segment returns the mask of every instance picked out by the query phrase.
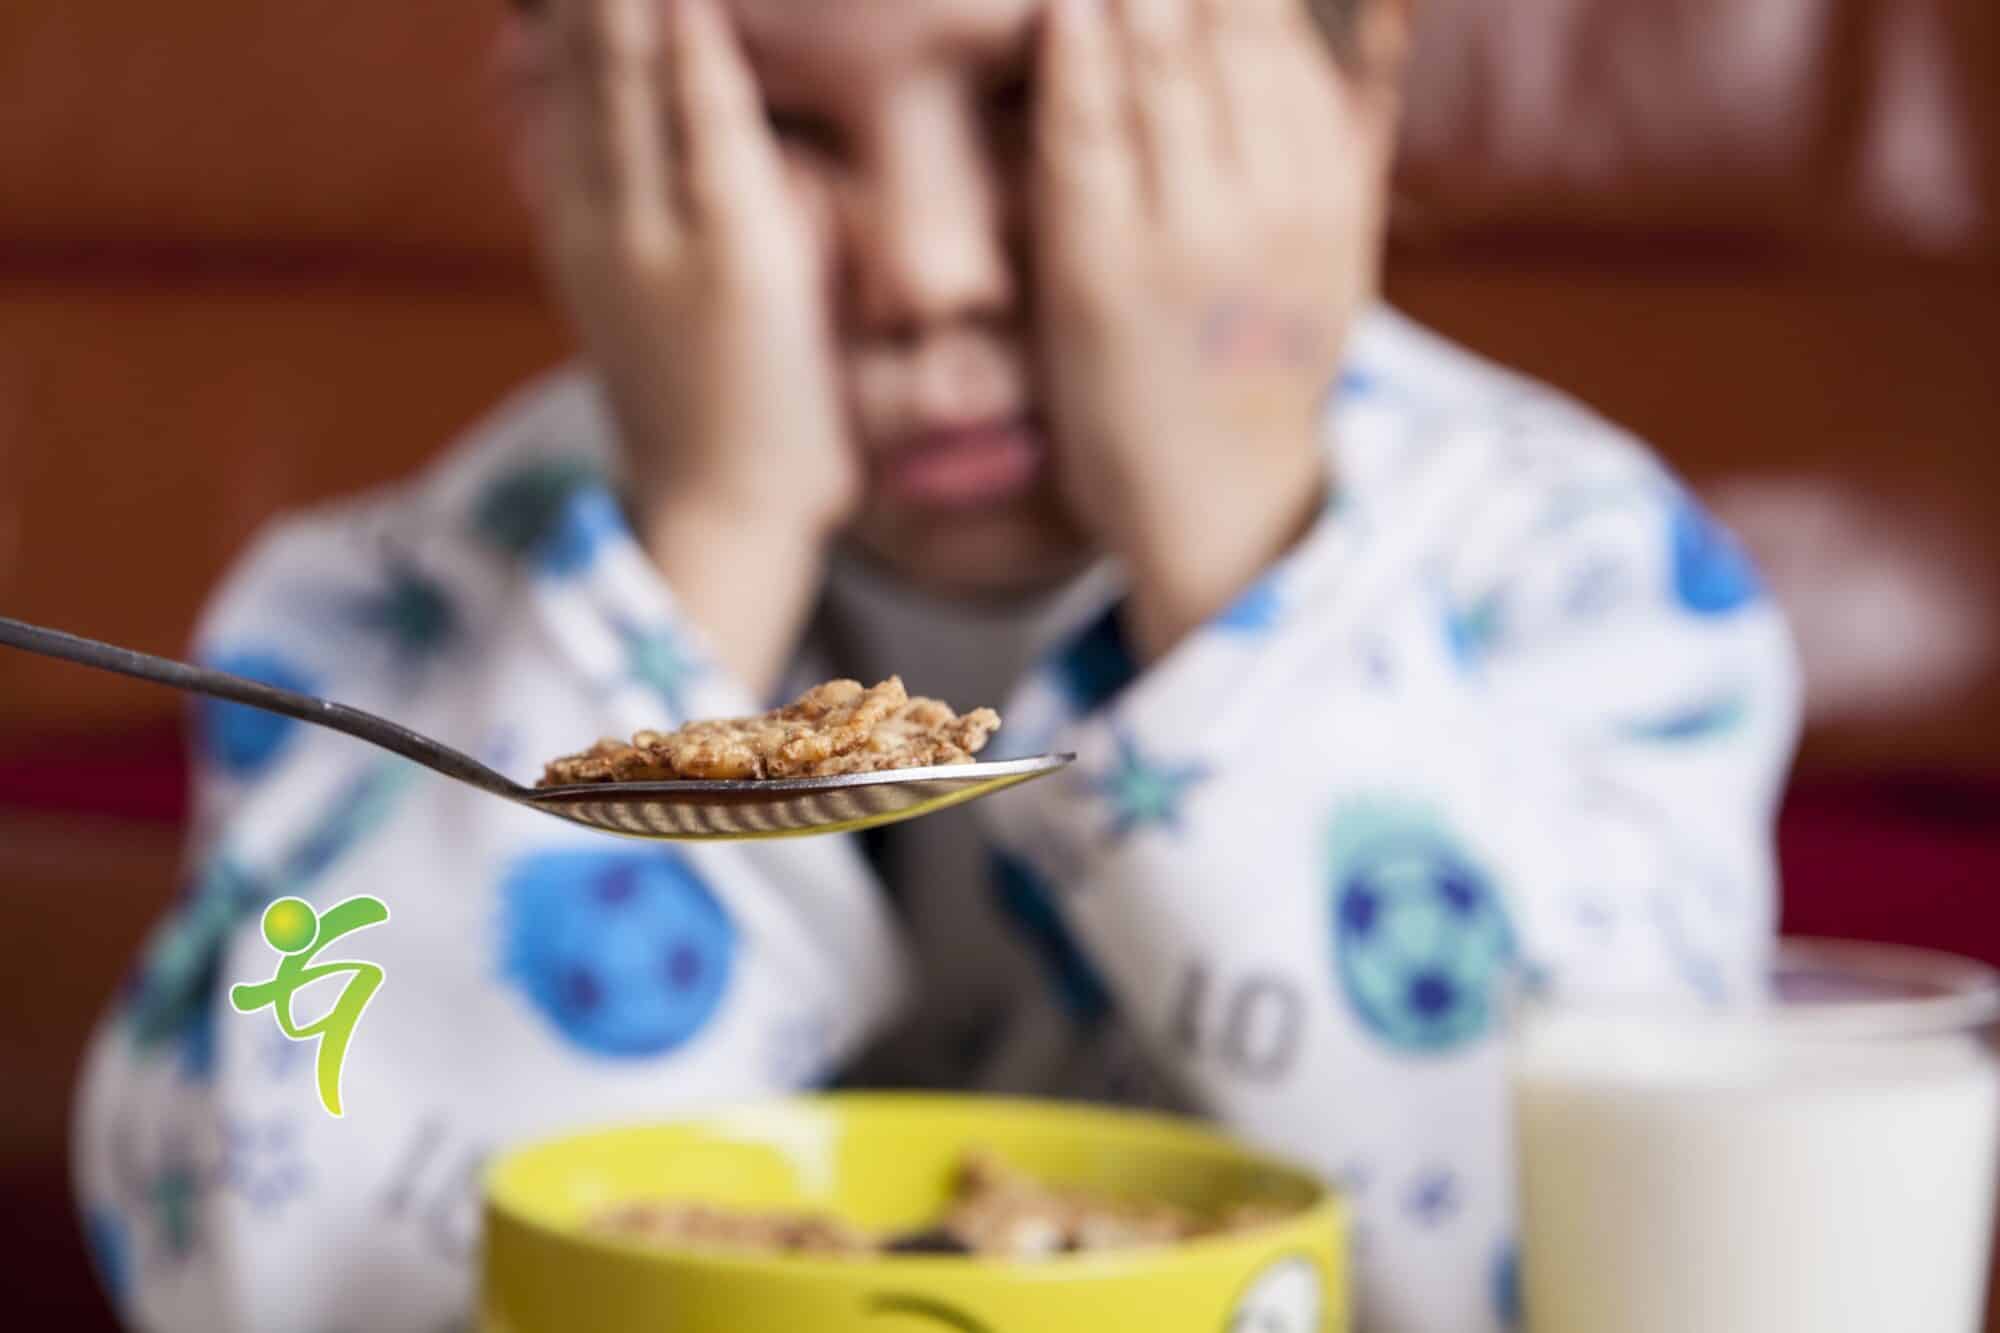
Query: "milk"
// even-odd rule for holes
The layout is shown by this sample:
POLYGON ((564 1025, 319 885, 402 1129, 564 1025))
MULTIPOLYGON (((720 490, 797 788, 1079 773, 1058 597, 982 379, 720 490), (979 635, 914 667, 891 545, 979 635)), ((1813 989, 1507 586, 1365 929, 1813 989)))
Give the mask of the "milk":
POLYGON ((1513 1094, 1521 1189, 1523 1293, 1529 1333, 1977 1333, 1989 1263, 2000 1132, 2000 1060, 1973 1034, 1865 1040, 1784 1031, 1782 1024, 1674 1022, 1550 1011, 1520 1018, 1513 1038, 1513 1094))

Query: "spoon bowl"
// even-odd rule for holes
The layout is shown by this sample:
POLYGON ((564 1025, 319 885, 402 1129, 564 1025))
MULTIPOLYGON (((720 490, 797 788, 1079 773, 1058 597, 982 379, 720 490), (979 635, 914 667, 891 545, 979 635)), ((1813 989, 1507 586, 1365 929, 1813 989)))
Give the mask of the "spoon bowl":
POLYGON ((962 764, 814 778, 742 781, 686 781, 611 783, 532 789, 519 798, 522 803, 552 815, 607 832, 641 838, 685 840, 740 840, 860 830, 929 814, 1056 771, 1069 763, 1069 756, 1042 756, 1010 761, 962 764))

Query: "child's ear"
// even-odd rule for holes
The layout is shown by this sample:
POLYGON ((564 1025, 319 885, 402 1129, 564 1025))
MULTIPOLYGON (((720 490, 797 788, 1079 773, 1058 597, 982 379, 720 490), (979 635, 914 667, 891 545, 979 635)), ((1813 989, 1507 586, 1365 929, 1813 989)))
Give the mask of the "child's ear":
POLYGON ((543 214, 548 178, 547 161, 553 128, 549 94, 552 58, 546 20, 510 4, 494 39, 489 68, 489 105, 510 178, 519 197, 538 218, 543 214))

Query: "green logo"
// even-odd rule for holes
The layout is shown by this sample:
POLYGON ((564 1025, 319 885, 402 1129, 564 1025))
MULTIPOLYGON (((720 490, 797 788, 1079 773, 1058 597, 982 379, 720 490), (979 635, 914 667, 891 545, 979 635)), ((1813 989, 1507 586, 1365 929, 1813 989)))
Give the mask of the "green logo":
POLYGON ((293 896, 276 900, 265 911, 262 924, 265 940, 282 956, 275 976, 266 982, 232 987, 230 1001, 238 1012, 247 1014, 272 1007, 282 1033, 294 1042, 318 1038, 317 1080, 321 1103, 332 1117, 343 1117, 340 1086, 345 1055, 363 1012, 385 978, 382 966, 351 960, 311 966, 313 958, 322 950, 345 935, 389 920, 388 906, 372 896, 351 897, 318 915, 307 902, 293 896), (303 1026, 294 1021, 291 1002, 298 991, 318 981, 343 974, 351 977, 332 1006, 317 1022, 303 1026))

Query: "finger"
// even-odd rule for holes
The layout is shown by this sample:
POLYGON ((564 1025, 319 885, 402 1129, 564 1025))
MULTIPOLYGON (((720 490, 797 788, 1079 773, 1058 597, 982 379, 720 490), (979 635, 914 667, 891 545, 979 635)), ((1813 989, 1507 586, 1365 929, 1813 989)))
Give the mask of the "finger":
POLYGON ((660 37, 653 0, 555 0, 553 19, 558 49, 554 96, 560 128, 556 153, 562 209, 573 224, 609 223, 633 240, 665 243, 672 234, 668 149, 659 83, 660 37))
POLYGON ((1296 8, 1299 0, 1199 0, 1197 17, 1220 100, 1219 124, 1220 150, 1242 176, 1245 185, 1262 198, 1283 191, 1301 166, 1291 145, 1286 100, 1276 95, 1275 81, 1282 72, 1283 47, 1289 31, 1283 20, 1287 7, 1296 8))
POLYGON ((1050 8, 1040 61, 1042 87, 1037 102, 1037 152, 1043 175, 1044 204, 1056 218, 1091 216, 1110 226, 1119 227, 1135 213, 1139 184, 1129 133, 1122 60, 1100 0, 1055 0, 1050 8))
POLYGON ((736 35, 714 0, 679 0, 674 6, 669 59, 689 204, 695 215, 716 221, 741 216, 746 206, 766 213, 782 204, 783 160, 764 117, 760 91, 736 35))
POLYGON ((1231 145, 1260 198, 1279 203, 1323 193, 1342 174, 1332 169, 1353 149, 1347 138, 1353 109, 1350 89, 1324 33, 1302 0, 1203 0, 1216 10, 1218 76, 1227 83, 1234 137, 1231 145))
POLYGON ((1292 151, 1314 162, 1329 162, 1331 155, 1352 151, 1354 118, 1358 108, 1353 88, 1317 32, 1306 28, 1281 41, 1280 49, 1273 54, 1268 102, 1275 117, 1285 126, 1274 135, 1292 151))
POLYGON ((1203 70, 1189 0, 1118 0, 1120 27, 1133 118, 1140 147, 1143 181, 1150 201, 1166 215, 1183 217, 1199 213, 1214 187, 1219 164, 1216 99, 1203 70))
POLYGON ((1212 8, 1227 10, 1231 16, 1240 18, 1246 25, 1268 29, 1304 20, 1307 15, 1307 0, 1219 0, 1212 8))

